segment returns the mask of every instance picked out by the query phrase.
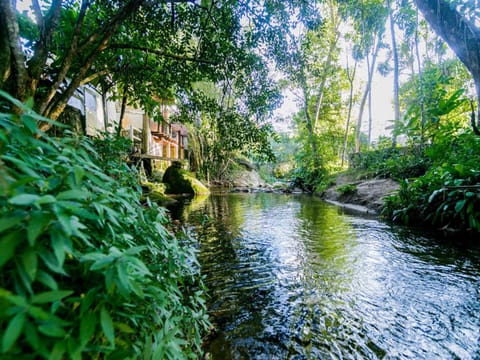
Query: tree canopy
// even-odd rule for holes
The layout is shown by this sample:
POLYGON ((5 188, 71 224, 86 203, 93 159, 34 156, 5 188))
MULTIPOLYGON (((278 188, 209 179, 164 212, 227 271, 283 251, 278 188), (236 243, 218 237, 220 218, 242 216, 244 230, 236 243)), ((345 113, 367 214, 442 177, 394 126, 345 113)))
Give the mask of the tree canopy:
MULTIPOLYGON (((34 97, 37 111, 50 118, 57 118, 78 86, 89 82, 107 87, 113 84, 123 84, 132 99, 138 101, 148 109, 153 96, 168 98, 191 88, 191 84, 196 81, 227 81, 231 73, 246 71, 253 76, 246 95, 252 97, 258 95, 259 91, 268 81, 266 77, 256 77, 255 72, 266 65, 256 48, 268 53, 280 50, 295 11, 297 20, 307 14, 308 2, 259 1, 239 2, 235 1, 183 0, 161 1, 136 0, 124 1, 67 1, 57 0, 50 2, 33 1, 29 14, 15 12, 16 1, 1 1, 0 10, 0 46, 2 50, 0 70, 0 88, 8 91, 18 99, 23 100, 34 97), (253 62, 261 65, 252 66, 253 62)), ((257 104, 261 110, 265 105, 257 104)))

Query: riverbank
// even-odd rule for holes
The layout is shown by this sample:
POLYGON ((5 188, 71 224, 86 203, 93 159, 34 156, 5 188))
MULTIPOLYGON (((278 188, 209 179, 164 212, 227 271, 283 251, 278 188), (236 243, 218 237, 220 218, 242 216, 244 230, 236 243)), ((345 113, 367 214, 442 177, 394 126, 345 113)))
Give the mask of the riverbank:
POLYGON ((323 192, 321 196, 324 200, 335 205, 357 212, 368 214, 377 215, 381 213, 384 205, 384 199, 388 196, 399 190, 399 183, 391 179, 377 179, 355 180, 352 177, 345 174, 341 174, 337 176, 335 185, 323 192))

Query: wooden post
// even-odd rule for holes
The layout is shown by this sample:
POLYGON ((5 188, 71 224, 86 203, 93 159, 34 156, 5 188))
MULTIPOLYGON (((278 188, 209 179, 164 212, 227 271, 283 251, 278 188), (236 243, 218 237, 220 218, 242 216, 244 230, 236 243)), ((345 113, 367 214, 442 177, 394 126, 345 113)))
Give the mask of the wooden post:
POLYGON ((147 114, 143 114, 143 130, 142 149, 142 153, 147 154, 149 154, 149 144, 150 126, 150 122, 148 118, 147 114))

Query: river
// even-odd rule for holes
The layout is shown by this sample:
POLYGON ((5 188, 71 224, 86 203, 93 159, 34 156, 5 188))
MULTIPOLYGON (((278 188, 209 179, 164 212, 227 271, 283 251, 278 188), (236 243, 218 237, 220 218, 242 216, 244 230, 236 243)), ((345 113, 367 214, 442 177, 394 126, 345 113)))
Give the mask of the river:
POLYGON ((346 214, 338 208, 311 196, 262 194, 222 194, 193 199, 171 209, 172 216, 178 218, 197 241, 198 257, 208 291, 208 306, 216 331, 210 338, 205 349, 215 360, 248 359, 480 359, 480 247, 466 247, 404 228, 390 226, 376 219, 346 214))

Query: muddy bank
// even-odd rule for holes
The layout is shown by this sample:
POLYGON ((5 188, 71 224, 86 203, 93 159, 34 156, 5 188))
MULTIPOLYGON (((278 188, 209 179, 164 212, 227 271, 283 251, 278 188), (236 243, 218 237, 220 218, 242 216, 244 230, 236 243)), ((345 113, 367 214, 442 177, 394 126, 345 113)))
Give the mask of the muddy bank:
POLYGON ((399 184, 391 179, 372 179, 361 181, 347 182, 344 177, 340 177, 337 181, 336 185, 326 190, 322 195, 323 199, 334 204, 354 211, 370 214, 379 214, 384 206, 384 198, 393 193, 399 189, 399 184))

